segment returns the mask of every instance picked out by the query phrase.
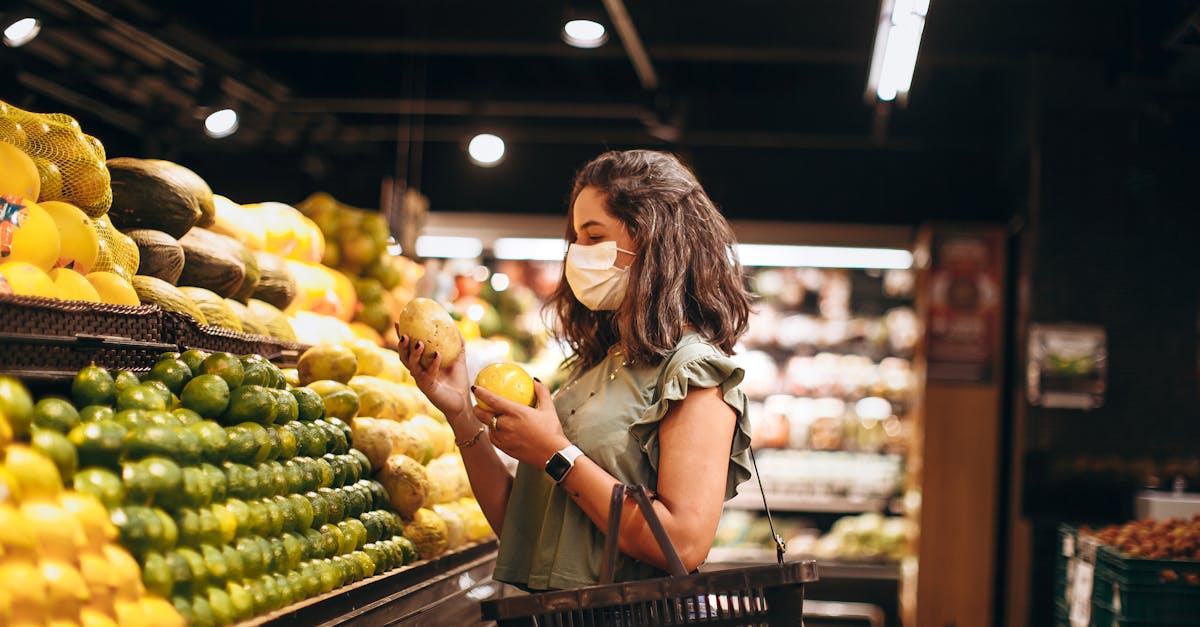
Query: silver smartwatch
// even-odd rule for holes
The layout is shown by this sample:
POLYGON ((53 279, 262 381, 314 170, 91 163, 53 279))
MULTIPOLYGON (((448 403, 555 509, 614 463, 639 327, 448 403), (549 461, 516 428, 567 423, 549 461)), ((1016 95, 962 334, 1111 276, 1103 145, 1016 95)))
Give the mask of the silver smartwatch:
POLYGON ((546 464, 544 470, 557 483, 561 483, 574 466, 574 461, 584 453, 575 445, 569 445, 554 454, 546 464))

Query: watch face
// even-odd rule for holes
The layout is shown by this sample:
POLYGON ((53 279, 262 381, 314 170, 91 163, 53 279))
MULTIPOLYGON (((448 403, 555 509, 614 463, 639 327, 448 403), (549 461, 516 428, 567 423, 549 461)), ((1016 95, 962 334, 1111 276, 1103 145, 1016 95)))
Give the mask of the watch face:
POLYGON ((572 463, 559 453, 557 453, 546 463, 545 470, 550 477, 556 482, 560 482, 572 466, 572 463))

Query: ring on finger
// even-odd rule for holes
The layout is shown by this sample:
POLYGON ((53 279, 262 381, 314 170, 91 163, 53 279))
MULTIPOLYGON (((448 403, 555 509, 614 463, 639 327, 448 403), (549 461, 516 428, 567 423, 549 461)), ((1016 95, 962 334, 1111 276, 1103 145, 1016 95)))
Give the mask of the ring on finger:
POLYGON ((494 414, 492 417, 492 429, 495 430, 498 428, 498 418, 499 418, 501 414, 494 414))

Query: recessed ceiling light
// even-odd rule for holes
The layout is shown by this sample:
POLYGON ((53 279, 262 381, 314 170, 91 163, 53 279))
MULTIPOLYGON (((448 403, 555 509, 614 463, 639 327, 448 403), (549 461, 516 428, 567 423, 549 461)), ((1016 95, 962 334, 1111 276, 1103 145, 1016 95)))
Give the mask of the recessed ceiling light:
POLYGON ((604 44, 607 40, 607 31, 603 25, 595 21, 583 19, 575 19, 565 22, 562 31, 562 37, 565 42, 572 46, 580 48, 595 48, 604 44))
POLYGON ((3 41, 5 45, 13 48, 22 46, 36 38, 40 31, 41 25, 38 19, 31 17, 26 17, 17 20, 9 24, 3 31, 3 41))
POLYGON ((468 146, 468 153, 472 161, 477 165, 484 167, 489 167, 497 165, 505 155, 505 144, 501 138, 492 134, 480 134, 472 138, 468 146))
POLYGON ((232 109, 226 108, 214 112, 207 116, 204 124, 206 134, 214 138, 222 138, 230 136, 237 131, 239 126, 238 115, 236 111, 232 109))

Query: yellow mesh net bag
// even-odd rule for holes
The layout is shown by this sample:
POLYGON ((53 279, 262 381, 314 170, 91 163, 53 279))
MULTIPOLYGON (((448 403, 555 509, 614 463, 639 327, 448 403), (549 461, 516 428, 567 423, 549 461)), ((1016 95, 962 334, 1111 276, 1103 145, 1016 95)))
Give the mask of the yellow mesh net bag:
POLYGON ((41 114, 27 111, 0 101, 0 140, 13 144, 31 156, 38 169, 42 184, 38 201, 61 200, 76 205, 90 217, 97 218, 107 213, 112 203, 111 179, 105 164, 106 154, 102 143, 96 138, 83 132, 75 119, 68 115, 60 113, 41 114))
POLYGON ((113 226, 106 215, 93 220, 92 225, 99 237, 99 242, 97 259, 93 267, 93 271, 101 271, 112 272, 130 281, 137 272, 140 265, 140 252, 132 238, 122 233, 113 226))

